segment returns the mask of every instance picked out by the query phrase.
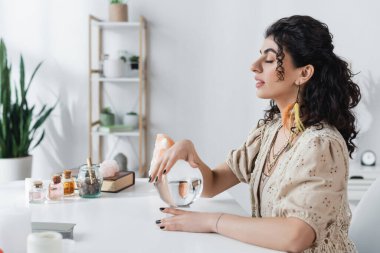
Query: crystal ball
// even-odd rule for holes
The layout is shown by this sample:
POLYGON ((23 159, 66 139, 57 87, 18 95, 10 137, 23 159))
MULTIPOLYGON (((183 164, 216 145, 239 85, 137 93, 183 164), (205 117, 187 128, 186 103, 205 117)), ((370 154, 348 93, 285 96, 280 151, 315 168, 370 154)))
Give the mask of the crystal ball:
POLYGON ((198 199, 202 192, 203 188, 203 177, 199 169, 191 167, 186 161, 182 160, 178 160, 174 165, 169 172, 162 176, 161 180, 159 182, 153 183, 158 192, 161 199, 167 204, 171 207, 187 207, 191 204, 198 199))

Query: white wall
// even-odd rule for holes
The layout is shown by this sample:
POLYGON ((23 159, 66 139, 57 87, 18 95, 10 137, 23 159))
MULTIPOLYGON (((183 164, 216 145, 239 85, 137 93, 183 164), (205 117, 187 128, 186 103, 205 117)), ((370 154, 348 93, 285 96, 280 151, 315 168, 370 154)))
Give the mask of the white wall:
MULTIPOLYGON (((265 28, 278 18, 295 14, 307 14, 327 23, 334 36, 337 54, 344 56, 351 63, 355 72, 360 72, 356 78, 362 88, 363 99, 357 111, 362 132, 358 140, 359 150, 372 149, 380 156, 379 128, 380 118, 378 113, 380 81, 378 53, 380 16, 376 15, 380 5, 377 1, 327 1, 305 1, 301 0, 287 1, 255 1, 245 0, 233 1, 211 0, 207 1, 145 0, 129 0, 130 20, 137 20, 139 15, 144 15, 148 21, 149 33, 149 108, 150 114, 148 148, 150 158, 156 132, 165 132, 176 140, 187 138, 193 140, 202 158, 211 166, 223 162, 228 151, 242 143, 248 132, 262 116, 268 102, 256 99, 252 74, 249 70, 251 62, 257 57, 265 28)), ((31 94, 32 101, 53 103, 58 96, 60 103, 46 126, 47 133, 44 143, 34 151, 34 176, 47 177, 54 172, 83 163, 87 154, 87 76, 88 60, 87 35, 88 15, 92 14, 107 19, 107 0, 46 0, 22 1, 0 0, 0 37, 4 38, 13 61, 13 69, 17 70, 18 54, 23 53, 29 74, 39 61, 44 60, 43 66, 34 83, 31 94)), ((237 186, 232 191, 244 207, 249 210, 249 196, 246 186, 237 186)), ((137 166, 135 158, 130 157, 132 166, 137 166)))

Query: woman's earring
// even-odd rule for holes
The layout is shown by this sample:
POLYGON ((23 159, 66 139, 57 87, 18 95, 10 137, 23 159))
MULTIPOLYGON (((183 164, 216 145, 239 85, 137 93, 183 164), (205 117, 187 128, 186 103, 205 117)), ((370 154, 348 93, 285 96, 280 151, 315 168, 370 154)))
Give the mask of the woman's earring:
POLYGON ((301 120, 300 115, 299 97, 300 91, 300 87, 299 85, 298 89, 296 101, 294 104, 293 109, 294 118, 295 126, 298 131, 298 132, 302 132, 306 129, 305 128, 301 120))
POLYGON ((294 103, 290 103, 285 109, 282 114, 282 124, 285 128, 290 130, 293 123, 292 117, 293 111, 292 113, 292 108, 294 108, 294 103))

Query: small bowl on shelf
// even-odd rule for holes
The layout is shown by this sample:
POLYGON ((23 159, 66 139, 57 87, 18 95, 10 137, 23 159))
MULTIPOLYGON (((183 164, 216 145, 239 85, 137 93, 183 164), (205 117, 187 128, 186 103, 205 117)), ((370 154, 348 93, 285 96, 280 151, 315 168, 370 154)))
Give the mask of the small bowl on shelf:
POLYGON ((121 59, 105 59, 103 63, 103 73, 104 77, 109 78, 118 78, 125 77, 126 73, 125 74, 125 69, 126 63, 121 59))
POLYGON ((128 127, 131 127, 131 129, 135 129, 138 128, 139 121, 139 117, 137 113, 133 112, 128 112, 130 113, 125 114, 123 120, 123 124, 128 127))

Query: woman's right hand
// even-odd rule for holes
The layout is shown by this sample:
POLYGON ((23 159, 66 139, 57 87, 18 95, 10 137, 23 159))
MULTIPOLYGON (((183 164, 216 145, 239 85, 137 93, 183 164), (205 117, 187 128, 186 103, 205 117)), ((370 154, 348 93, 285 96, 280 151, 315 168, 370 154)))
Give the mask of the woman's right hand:
POLYGON ((162 155, 153 166, 150 172, 149 178, 149 182, 157 182, 161 180, 162 174, 168 173, 177 160, 184 160, 188 162, 193 168, 198 168, 200 162, 193 143, 189 140, 182 140, 177 142, 162 155))

